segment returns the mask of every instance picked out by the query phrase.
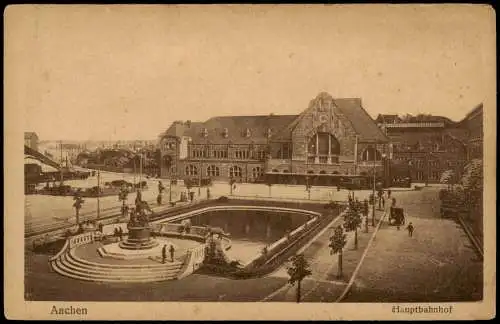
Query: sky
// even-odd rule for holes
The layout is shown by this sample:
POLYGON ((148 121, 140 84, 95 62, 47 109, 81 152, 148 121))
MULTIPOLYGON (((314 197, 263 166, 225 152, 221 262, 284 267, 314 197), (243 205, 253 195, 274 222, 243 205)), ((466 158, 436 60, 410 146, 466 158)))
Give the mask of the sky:
POLYGON ((308 107, 309 101, 323 90, 335 97, 359 97, 368 113, 374 118, 380 113, 428 113, 446 116, 457 121, 489 96, 487 84, 491 69, 492 35, 494 31, 494 14, 487 7, 467 6, 337 6, 333 5, 281 6, 143 6, 31 6, 7 8, 5 15, 7 82, 8 108, 21 116, 24 130, 37 132, 40 140, 113 140, 154 139, 176 120, 203 121, 213 116, 238 115, 298 114, 308 107))

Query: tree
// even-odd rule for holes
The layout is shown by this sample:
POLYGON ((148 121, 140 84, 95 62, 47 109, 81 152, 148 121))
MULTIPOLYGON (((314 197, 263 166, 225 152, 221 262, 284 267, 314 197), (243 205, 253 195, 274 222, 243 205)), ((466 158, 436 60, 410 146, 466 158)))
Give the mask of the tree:
POLYGON ((303 279, 312 274, 309 263, 308 263, 303 254, 299 254, 292 257, 292 261, 290 266, 288 267, 287 272, 290 277, 288 282, 292 285, 297 284, 297 291, 296 300, 299 304, 301 297, 301 283, 303 279))
POLYGON ((478 159, 474 159, 466 165, 464 169, 464 173, 462 177, 461 182, 464 187, 464 189, 470 191, 474 192, 478 192, 483 190, 483 164, 482 160, 478 159))
POLYGON ((233 186, 236 182, 236 180, 235 179, 231 177, 229 181, 230 189, 230 195, 234 194, 233 193, 233 186))
POLYGON ((448 186, 448 189, 452 189, 452 187, 454 183, 455 174, 453 170, 447 170, 443 172, 440 179, 440 183, 449 185, 448 186))
POLYGON ((129 192, 125 185, 123 185, 120 190, 119 194, 118 195, 119 200, 122 201, 122 215, 125 216, 126 207, 125 204, 126 200, 127 202, 129 192))
POLYGON ((330 237, 330 241, 329 246, 331 250, 330 249, 330 254, 332 255, 334 254, 338 254, 338 278, 340 279, 342 276, 342 253, 347 241, 346 240, 346 236, 342 227, 340 225, 335 228, 333 236, 330 237))
POLYGON ((162 194, 165 189, 165 187, 163 185, 161 181, 159 181, 158 186, 158 193, 157 202, 160 206, 162 203, 162 194))
POLYGON ((470 218, 473 209, 481 206, 480 201, 482 200, 483 188, 483 164, 482 160, 478 159, 474 159, 465 166, 463 175, 461 181, 469 210, 468 212, 470 218))
POLYGON ((271 197, 271 188, 273 184, 272 183, 269 179, 266 183, 267 187, 268 185, 269 193, 269 197, 271 197))
POLYGON ((307 175, 306 178, 306 190, 308 193, 308 197, 309 201, 311 197, 311 191, 312 185, 310 183, 310 179, 307 175))
POLYGON ((344 226, 347 232, 354 231, 355 235, 354 245, 356 250, 358 247, 357 229, 360 227, 362 219, 361 216, 361 207, 359 201, 350 201, 349 206, 344 216, 344 226))
POLYGON ((80 223, 79 216, 79 212, 84 202, 83 197, 82 199, 80 191, 78 191, 73 198, 74 202, 73 207, 75 208, 76 216, 76 224, 79 225, 80 223))
POLYGON ((367 199, 365 199, 363 203, 362 209, 364 217, 365 217, 365 233, 368 233, 368 220, 369 208, 369 204, 367 199))
POLYGON ((404 115, 400 117, 401 121, 401 122, 406 123, 412 122, 410 121, 414 118, 411 114, 407 114, 405 115, 404 115))

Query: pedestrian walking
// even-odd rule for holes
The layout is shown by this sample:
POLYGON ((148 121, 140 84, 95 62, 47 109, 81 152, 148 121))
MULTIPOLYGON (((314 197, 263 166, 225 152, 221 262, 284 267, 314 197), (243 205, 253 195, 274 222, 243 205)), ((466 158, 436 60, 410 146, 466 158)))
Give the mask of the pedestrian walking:
POLYGON ((391 190, 387 190, 387 197, 389 201, 391 198, 391 190))
POLYGON ((411 221, 407 227, 408 233, 409 233, 409 237, 412 237, 414 229, 414 227, 412 223, 411 221))
POLYGON ((189 193, 190 201, 193 202, 194 198, 194 194, 196 194, 192 191, 190 192, 189 193))
POLYGON ((123 231, 124 230, 120 227, 119 226, 118 231, 119 240, 122 241, 123 231))
POLYGON ((382 204, 386 205, 385 204, 385 202, 383 196, 383 191, 384 190, 380 189, 377 194, 378 196, 378 208, 379 210, 382 209, 382 204))
POLYGON ((162 262, 164 265, 167 255, 167 249, 165 244, 162 248, 162 262))
POLYGON ((174 254, 175 250, 173 246, 174 245, 170 245, 170 249, 169 250, 171 258, 171 262, 174 262, 174 254))
POLYGON ((209 200, 211 196, 211 193, 209 188, 207 188, 207 200, 209 200))

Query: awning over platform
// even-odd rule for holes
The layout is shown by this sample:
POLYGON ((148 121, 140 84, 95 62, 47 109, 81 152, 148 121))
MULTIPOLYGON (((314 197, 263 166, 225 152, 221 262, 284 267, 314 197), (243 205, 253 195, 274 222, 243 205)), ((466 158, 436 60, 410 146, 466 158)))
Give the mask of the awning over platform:
POLYGON ((59 170, 36 159, 31 157, 25 157, 24 162, 26 164, 36 164, 40 166, 41 166, 41 171, 45 173, 46 172, 58 172, 59 170))

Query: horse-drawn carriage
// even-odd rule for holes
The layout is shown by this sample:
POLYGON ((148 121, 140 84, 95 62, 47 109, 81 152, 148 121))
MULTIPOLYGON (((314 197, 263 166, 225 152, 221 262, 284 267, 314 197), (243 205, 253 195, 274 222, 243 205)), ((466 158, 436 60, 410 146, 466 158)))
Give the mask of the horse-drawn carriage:
POLYGON ((389 225, 397 226, 404 225, 405 223, 405 219, 404 210, 405 209, 396 207, 392 207, 390 208, 389 221, 389 225))

